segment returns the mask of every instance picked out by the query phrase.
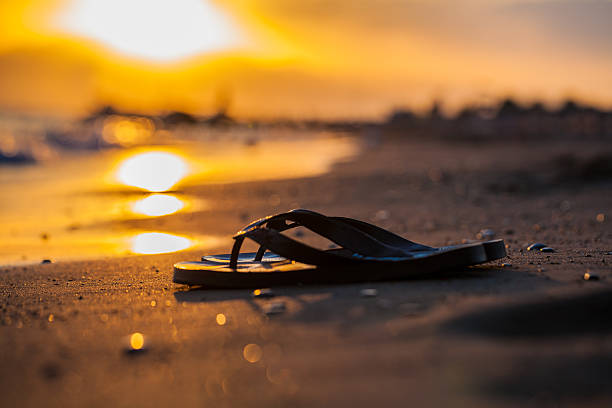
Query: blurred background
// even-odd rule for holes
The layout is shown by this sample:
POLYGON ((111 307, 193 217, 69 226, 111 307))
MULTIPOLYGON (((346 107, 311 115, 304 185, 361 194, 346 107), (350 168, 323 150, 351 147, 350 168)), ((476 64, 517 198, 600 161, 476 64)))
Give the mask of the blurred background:
POLYGON ((0 107, 7 113, 29 113, 47 116, 78 117, 105 106, 147 114, 175 110, 208 116, 223 108, 239 119, 286 118, 380 120, 396 107, 425 111, 435 99, 442 102, 444 112, 455 113, 467 104, 483 103, 509 96, 522 103, 538 101, 554 107, 568 99, 609 109, 612 105, 612 26, 612 3, 606 0, 430 0, 334 1, 310 0, 295 2, 272 0, 179 0, 175 1, 115 0, 4 0, 0 6, 0 107))
MULTIPOLYGON (((139 233, 164 234, 156 223, 143 233, 134 221, 182 212, 192 214, 215 211, 203 197, 186 194, 186 187, 207 184, 310 177, 327 173, 340 162, 351 160, 381 144, 381 140, 435 140, 439 148, 449 141, 541 141, 559 146, 559 141, 607 141, 612 131, 612 2, 605 0, 420 0, 338 1, 308 0, 293 2, 274 0, 3 0, 0 4, 0 184, 4 195, 1 220, 7 227, 0 235, 5 245, 0 257, 10 262, 79 254, 156 253, 190 247, 195 242, 216 242, 209 237, 150 235, 133 244, 139 233), (159 239, 172 241, 172 245, 155 244, 159 239), (109 237, 108 221, 117 229, 109 237)), ((556 162, 590 174, 608 174, 607 156, 586 158, 571 156, 584 148, 561 150, 556 162)), ((439 181, 450 162, 437 153, 423 171, 439 181)), ((290 198, 267 209, 271 211, 304 204, 290 198)), ((375 171, 384 170, 388 160, 381 158, 375 171)))

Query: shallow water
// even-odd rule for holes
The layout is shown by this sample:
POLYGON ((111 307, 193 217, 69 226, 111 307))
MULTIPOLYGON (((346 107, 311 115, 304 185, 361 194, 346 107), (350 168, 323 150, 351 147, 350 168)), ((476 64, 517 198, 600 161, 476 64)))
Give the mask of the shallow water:
POLYGON ((0 208, 0 264, 40 262, 44 259, 71 259, 173 252, 195 247, 204 248, 219 244, 221 238, 209 235, 186 236, 168 228, 168 221, 158 230, 136 230, 114 221, 148 218, 195 211, 206 211, 211 205, 206 199, 185 194, 184 189, 190 186, 213 183, 225 183, 294 178, 319 175, 329 171, 333 164, 357 154, 358 146, 353 138, 333 134, 301 132, 278 137, 245 143, 244 138, 217 138, 209 140, 173 140, 172 144, 85 152, 64 152, 52 159, 31 165, 17 166, 0 166, 0 186, 2 193, 0 208))

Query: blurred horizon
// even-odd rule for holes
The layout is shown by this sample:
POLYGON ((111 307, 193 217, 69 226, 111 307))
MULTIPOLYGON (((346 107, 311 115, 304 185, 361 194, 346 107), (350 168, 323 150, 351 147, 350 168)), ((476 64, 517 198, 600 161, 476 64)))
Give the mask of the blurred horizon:
POLYGON ((249 119, 300 118, 339 119, 378 119, 401 107, 424 112, 437 100, 447 112, 455 112, 466 105, 485 103, 509 97, 523 103, 539 101, 556 106, 569 99, 609 110, 612 103, 612 56, 612 2, 607 0, 467 0, 460 5, 449 0, 320 1, 240 0, 225 1, 183 0, 174 2, 133 0, 97 2, 90 0, 4 0, 0 7, 0 111, 77 118, 106 105, 133 112, 154 114, 166 111, 181 111, 202 116, 226 109, 232 117, 249 119))

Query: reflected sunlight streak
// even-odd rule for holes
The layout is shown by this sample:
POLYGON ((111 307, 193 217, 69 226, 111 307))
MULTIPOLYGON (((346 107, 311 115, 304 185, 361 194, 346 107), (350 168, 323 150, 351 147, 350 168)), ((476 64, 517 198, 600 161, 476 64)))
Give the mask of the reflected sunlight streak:
POLYGON ((135 155, 123 161, 120 165, 116 175, 117 179, 122 183, 126 185, 136 187, 153 192, 160 192, 167 191, 188 174, 188 167, 184 159, 172 153, 155 151, 135 155))
POLYGON ((188 248, 192 245, 192 241, 185 237, 166 233, 154 232, 140 233, 131 239, 131 252, 138 254, 160 254, 180 251, 188 248))
POLYGON ((175 196, 164 194, 152 194, 145 198, 134 202, 131 208, 133 212, 153 217, 167 215, 175 213, 184 208, 184 202, 175 196))

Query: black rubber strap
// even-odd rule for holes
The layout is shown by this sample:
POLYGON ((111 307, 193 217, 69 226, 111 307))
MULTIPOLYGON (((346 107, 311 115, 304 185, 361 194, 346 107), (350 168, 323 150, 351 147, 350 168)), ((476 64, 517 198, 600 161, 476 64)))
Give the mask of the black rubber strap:
POLYGON ((255 257, 256 262, 261 260, 267 248, 276 254, 292 260, 315 265, 324 265, 351 262, 363 262, 364 257, 378 258, 391 257, 407 258, 412 256, 406 251, 426 250, 431 248, 414 243, 378 227, 364 222, 341 217, 329 217, 307 210, 292 210, 292 211, 260 219, 248 225, 234 236, 235 241, 230 261, 230 267, 236 269, 241 246, 245 238, 249 238, 259 243, 260 247, 255 257), (322 251, 308 246, 283 235, 280 232, 297 226, 303 226, 341 246, 343 251, 322 251))
MULTIPOLYGON (((307 210, 295 210, 277 215, 259 220, 249 225, 234 236, 236 238, 249 232, 263 227, 265 224, 268 228, 281 231, 297 226, 303 226, 342 247, 364 256, 390 257, 395 256, 405 256, 404 250, 382 242, 357 228, 347 223, 335 221, 329 217, 307 210), (293 222, 293 224, 287 224, 287 221, 293 222)), ((263 252, 260 250, 257 254, 262 256, 263 252)))
POLYGON ((435 248, 413 242, 380 227, 359 220, 343 217, 328 217, 333 220, 346 223, 388 245, 400 248, 405 251, 409 251, 413 252, 418 251, 430 251, 435 248))
MULTIPOLYGON (((247 232, 237 237, 233 248, 229 267, 235 270, 237 269, 240 248, 245 238, 249 238, 272 251, 276 254, 291 260, 317 266, 328 266, 354 264, 356 265, 371 262, 376 262, 376 257, 368 258, 351 252, 347 254, 337 251, 325 251, 314 248, 285 236, 276 230, 261 227, 247 232)), ((397 258, 409 258, 410 254, 403 254, 397 258)))
MULTIPOLYGON (((286 221, 290 218, 290 214, 298 212, 303 213, 307 213, 315 217, 323 217, 333 222, 347 224, 388 246, 396 247, 404 251, 416 252, 417 251, 430 251, 434 248, 413 242, 380 227, 359 220, 343 217, 328 217, 318 213, 308 210, 298 209, 285 213, 279 214, 256 221, 242 230, 247 230, 257 226, 266 225, 270 228, 282 231, 303 225, 298 222, 294 222, 288 225, 286 221)), ((266 250, 265 246, 260 246, 255 258, 256 261, 261 261, 266 250)))

